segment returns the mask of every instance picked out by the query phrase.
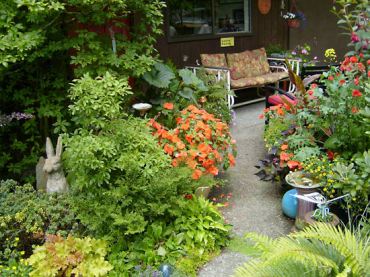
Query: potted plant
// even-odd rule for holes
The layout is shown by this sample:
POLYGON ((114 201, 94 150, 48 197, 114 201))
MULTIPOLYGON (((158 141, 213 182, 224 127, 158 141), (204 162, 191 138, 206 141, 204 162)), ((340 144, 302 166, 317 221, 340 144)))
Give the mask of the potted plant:
POLYGON ((312 225, 319 222, 330 224, 334 226, 338 225, 340 221, 338 217, 338 216, 333 213, 329 212, 329 208, 325 205, 318 205, 318 208, 314 211, 307 212, 304 217, 305 224, 312 225))

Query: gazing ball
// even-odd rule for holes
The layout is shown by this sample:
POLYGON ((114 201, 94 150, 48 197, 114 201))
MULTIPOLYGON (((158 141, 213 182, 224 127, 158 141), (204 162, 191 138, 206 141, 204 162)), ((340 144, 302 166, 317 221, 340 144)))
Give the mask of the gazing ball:
POLYGON ((282 199, 282 209, 284 214, 289 217, 294 219, 295 218, 297 214, 298 200, 294 195, 297 195, 298 193, 296 189, 290 189, 292 190, 288 190, 284 195, 282 199))
POLYGON ((170 277, 173 271, 173 269, 171 265, 167 264, 162 264, 159 268, 159 270, 162 274, 163 277, 170 277))

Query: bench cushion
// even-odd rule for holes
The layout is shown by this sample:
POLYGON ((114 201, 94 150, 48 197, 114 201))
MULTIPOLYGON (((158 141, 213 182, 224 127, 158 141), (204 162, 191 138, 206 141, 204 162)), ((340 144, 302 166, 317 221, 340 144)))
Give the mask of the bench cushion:
POLYGON ((283 79, 288 78, 288 72, 275 72, 273 73, 269 73, 258 76, 241 78, 236 80, 235 79, 231 79, 231 88, 235 89, 248 87, 259 86, 266 84, 274 83, 278 81, 283 79))
POLYGON ((230 69, 231 79, 236 80, 244 78, 253 77, 263 75, 269 73, 270 71, 269 65, 267 60, 267 56, 264 48, 259 48, 261 49, 256 49, 251 51, 247 50, 243 52, 239 53, 235 53, 227 54, 227 62, 230 69))
POLYGON ((202 65, 207 67, 222 67, 226 68, 229 66, 227 66, 225 54, 200 54, 202 65))

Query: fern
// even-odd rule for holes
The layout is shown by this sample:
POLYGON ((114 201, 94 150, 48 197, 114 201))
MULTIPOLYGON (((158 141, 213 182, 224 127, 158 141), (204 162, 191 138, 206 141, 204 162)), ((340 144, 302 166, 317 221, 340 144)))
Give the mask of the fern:
POLYGON ((254 243, 254 248, 260 252, 259 258, 249 261, 241 267, 236 270, 235 276, 242 277, 252 276, 255 277, 261 276, 265 277, 270 276, 274 277, 305 276, 370 276, 369 266, 370 264, 370 246, 368 238, 363 238, 347 229, 343 230, 323 223, 308 227, 303 231, 273 240, 268 237, 256 234, 248 234, 247 238, 251 239, 254 243))

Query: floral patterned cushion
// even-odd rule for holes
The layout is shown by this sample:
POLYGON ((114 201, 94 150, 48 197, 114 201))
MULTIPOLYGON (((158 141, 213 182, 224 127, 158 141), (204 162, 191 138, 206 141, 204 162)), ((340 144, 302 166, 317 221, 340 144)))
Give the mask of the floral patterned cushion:
POLYGON ((237 79, 231 79, 231 88, 235 89, 249 87, 258 86, 266 84, 274 83, 281 80, 288 78, 288 72, 276 72, 272 73, 269 73, 258 76, 252 77, 248 77, 237 79))
POLYGON ((250 51, 246 51, 238 53, 227 54, 227 62, 230 69, 231 77, 233 80, 237 80, 243 78, 253 77, 269 73, 270 71, 269 65, 267 60, 267 56, 264 48, 259 48, 261 49, 257 49, 250 51))
POLYGON ((227 68, 228 66, 226 62, 226 59, 225 54, 200 54, 201 60, 203 66, 214 67, 222 67, 227 68))

